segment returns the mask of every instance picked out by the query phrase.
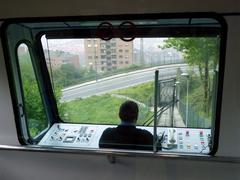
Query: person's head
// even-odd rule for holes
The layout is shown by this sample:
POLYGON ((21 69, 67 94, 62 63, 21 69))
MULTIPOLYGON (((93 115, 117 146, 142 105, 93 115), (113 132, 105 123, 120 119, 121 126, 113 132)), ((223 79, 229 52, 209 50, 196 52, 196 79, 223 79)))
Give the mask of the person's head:
POLYGON ((128 100, 129 101, 125 101, 120 107, 119 112, 119 116, 121 120, 121 121, 125 122, 134 123, 137 121, 138 117, 138 113, 139 111, 138 106, 135 102, 128 100))

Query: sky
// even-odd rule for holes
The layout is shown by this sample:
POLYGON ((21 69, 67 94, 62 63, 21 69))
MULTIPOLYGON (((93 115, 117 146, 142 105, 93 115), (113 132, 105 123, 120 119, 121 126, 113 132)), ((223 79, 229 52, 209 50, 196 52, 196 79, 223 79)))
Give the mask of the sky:
MULTIPOLYGON (((52 40, 48 40, 48 45, 50 50, 60 50, 68 52, 80 54, 78 53, 84 53, 84 43, 83 39, 50 39, 52 40)), ((143 43, 144 41, 144 50, 147 51, 159 51, 162 50, 157 47, 160 45, 162 45, 165 38, 144 38, 143 43)), ((133 40, 134 45, 134 49, 140 49, 140 40, 141 39, 137 38, 133 40)), ((48 49, 47 47, 47 43, 45 38, 42 38, 42 42, 44 47, 44 49, 48 49)))

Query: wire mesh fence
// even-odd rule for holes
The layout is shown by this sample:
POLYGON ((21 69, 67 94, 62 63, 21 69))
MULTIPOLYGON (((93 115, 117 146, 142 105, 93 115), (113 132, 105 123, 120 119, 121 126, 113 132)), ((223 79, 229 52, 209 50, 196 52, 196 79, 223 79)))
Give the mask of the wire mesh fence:
POLYGON ((186 111, 186 104, 180 101, 179 102, 179 111, 183 119, 185 124, 187 124, 188 127, 203 128, 209 128, 211 126, 208 120, 207 119, 202 117, 195 112, 192 107, 188 106, 188 111, 186 111), (186 120, 186 113, 188 117, 188 119, 187 117, 188 121, 187 123, 186 120))

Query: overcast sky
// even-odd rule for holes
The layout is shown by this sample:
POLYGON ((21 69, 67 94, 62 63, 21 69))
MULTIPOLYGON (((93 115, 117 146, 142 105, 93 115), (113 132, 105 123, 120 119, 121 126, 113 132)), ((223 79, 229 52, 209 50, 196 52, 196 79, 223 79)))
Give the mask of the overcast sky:
MULTIPOLYGON (((83 39, 50 39, 52 40, 48 40, 49 49, 52 50, 60 50, 69 52, 74 53, 83 53, 84 51, 84 43, 83 39)), ((165 38, 144 38, 144 50, 149 51, 157 51, 161 50, 157 46, 162 45, 165 38)), ((140 49, 140 40, 141 39, 137 38, 133 40, 134 46, 135 49, 140 49)), ((46 39, 44 38, 42 38, 42 42, 45 50, 46 48, 47 50, 47 46, 46 39)))

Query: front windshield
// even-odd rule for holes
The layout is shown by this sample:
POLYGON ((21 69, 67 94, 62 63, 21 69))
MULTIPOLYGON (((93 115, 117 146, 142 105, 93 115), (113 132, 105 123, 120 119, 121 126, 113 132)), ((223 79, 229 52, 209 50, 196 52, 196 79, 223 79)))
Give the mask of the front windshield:
POLYGON ((159 118, 159 126, 210 128, 212 119, 214 95, 215 77, 218 69, 219 37, 214 37, 154 38, 137 38, 130 42, 126 42, 118 38, 114 38, 107 41, 98 38, 74 39, 48 39, 43 35, 42 40, 46 61, 57 101, 61 119, 66 122, 79 123, 108 124, 119 124, 118 110, 120 105, 127 100, 134 100, 138 105, 140 110, 139 112, 138 125, 153 125, 154 90, 154 73, 157 68, 159 71, 159 81, 167 81, 175 82, 161 89, 159 109, 169 97, 174 96, 176 101, 173 105, 162 112, 159 118))

